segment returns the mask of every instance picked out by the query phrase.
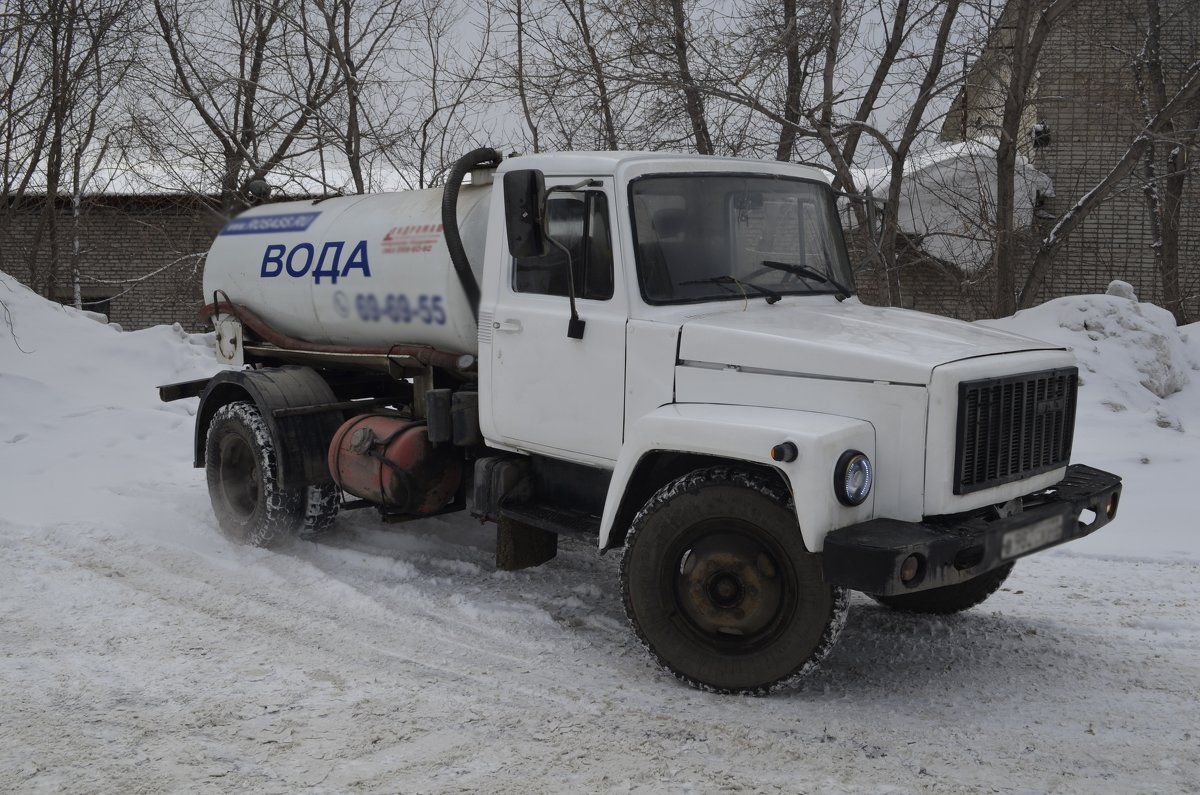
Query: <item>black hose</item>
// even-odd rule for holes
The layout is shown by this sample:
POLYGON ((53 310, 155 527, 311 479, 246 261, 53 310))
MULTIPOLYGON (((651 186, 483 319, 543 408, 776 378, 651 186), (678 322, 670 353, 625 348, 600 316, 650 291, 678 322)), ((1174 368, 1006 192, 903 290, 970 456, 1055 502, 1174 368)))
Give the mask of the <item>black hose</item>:
POLYGON ((485 166, 498 166, 504 156, 496 149, 484 147, 472 151, 458 159, 447 173, 442 203, 442 219, 443 229, 450 257, 474 316, 477 321, 480 298, 480 289, 462 243, 457 216, 457 201, 463 179, 470 170, 485 166))

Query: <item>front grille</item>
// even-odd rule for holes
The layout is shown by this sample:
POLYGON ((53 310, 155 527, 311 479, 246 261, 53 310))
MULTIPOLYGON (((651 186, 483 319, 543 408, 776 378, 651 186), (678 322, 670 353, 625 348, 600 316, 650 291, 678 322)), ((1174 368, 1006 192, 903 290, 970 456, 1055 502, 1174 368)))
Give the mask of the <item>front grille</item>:
POLYGON ((996 486, 1065 466, 1070 458, 1076 408, 1078 372, 1074 367, 959 383, 954 494, 964 494, 996 486))

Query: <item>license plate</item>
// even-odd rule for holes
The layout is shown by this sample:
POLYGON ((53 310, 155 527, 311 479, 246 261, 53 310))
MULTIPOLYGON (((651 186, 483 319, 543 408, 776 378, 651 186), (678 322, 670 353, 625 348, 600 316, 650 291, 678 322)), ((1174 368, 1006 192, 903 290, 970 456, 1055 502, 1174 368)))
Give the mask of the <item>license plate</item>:
POLYGON ((1007 532, 1001 537, 1002 545, 1001 556, 1006 559, 1017 556, 1060 540, 1063 534, 1064 526, 1062 517, 1056 516, 1041 520, 1027 527, 1007 532))

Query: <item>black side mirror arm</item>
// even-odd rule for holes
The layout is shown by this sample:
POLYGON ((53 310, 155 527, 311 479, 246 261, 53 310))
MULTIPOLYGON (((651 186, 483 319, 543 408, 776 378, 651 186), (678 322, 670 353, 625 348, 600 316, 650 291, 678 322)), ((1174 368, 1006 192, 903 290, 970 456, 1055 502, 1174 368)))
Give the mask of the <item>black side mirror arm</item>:
MULTIPOLYGON (((573 339, 583 339, 586 322, 579 317, 576 301, 576 288, 574 280, 574 268, 570 252, 567 247, 544 231, 543 235, 545 241, 553 245, 565 254, 568 276, 568 294, 571 314, 568 324, 567 337, 573 339)), ((545 190, 547 194, 554 192, 576 192, 584 189, 601 187, 602 183, 594 179, 586 179, 572 185, 553 186, 545 190)))
POLYGON ((566 259, 568 290, 568 294, 570 306, 570 316, 568 327, 567 336, 572 339, 583 339, 586 322, 579 317, 576 302, 576 290, 574 282, 574 269, 570 251, 566 246, 548 234, 544 234, 544 240, 562 251, 566 259))

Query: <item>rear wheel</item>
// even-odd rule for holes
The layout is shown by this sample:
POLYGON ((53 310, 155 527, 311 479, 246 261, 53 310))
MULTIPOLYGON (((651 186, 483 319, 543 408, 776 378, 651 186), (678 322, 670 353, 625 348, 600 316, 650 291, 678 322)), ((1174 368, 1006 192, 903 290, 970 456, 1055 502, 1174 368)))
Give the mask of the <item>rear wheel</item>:
POLYGON ((206 441, 206 473, 210 498, 220 529, 234 541, 260 547, 275 546, 298 531, 306 517, 306 488, 284 489, 278 484, 276 454, 269 430, 257 408, 249 402, 234 402, 221 407, 213 414, 206 441))
POLYGON ((301 538, 314 539, 330 530, 339 512, 342 495, 340 488, 332 482, 308 486, 305 492, 305 513, 300 531, 301 538))
POLYGON ((828 586, 823 580, 819 556, 806 551, 785 491, 772 479, 745 469, 724 466, 694 471, 670 483, 651 498, 631 524, 621 571, 625 610, 640 639, 659 663, 690 685, 719 692, 761 694, 796 681, 815 668, 834 643, 844 622, 848 601, 846 591, 828 586))
POLYGON ((969 609, 980 604, 997 591, 1012 571, 1014 564, 1010 563, 962 583, 908 594, 901 594, 890 596, 871 596, 874 600, 886 606, 900 611, 927 614, 952 614, 969 609))

